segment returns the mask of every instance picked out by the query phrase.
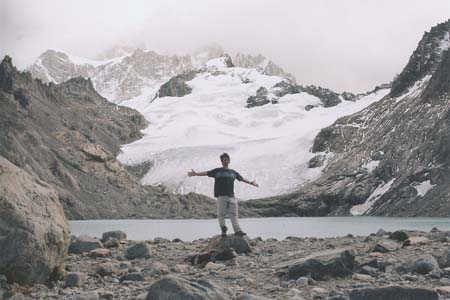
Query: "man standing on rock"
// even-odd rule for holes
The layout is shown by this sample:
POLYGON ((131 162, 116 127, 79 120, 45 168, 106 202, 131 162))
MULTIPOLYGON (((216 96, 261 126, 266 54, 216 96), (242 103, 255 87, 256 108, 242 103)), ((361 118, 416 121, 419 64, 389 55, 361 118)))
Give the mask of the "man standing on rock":
POLYGON ((227 228, 225 225, 225 218, 227 211, 231 221, 235 235, 241 236, 245 235, 238 223, 238 200, 234 196, 234 180, 236 179, 257 187, 259 185, 254 181, 250 181, 242 177, 239 173, 234 170, 229 168, 230 161, 230 157, 226 152, 219 156, 223 167, 213 169, 209 171, 199 172, 192 170, 188 172, 188 176, 206 176, 215 178, 214 191, 214 195, 217 199, 217 211, 219 224, 222 232, 222 237, 226 237, 227 228))

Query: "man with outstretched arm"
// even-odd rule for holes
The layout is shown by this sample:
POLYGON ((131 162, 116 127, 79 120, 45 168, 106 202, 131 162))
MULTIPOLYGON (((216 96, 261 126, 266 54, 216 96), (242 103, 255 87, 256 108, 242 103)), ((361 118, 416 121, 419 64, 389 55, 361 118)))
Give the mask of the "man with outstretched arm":
POLYGON ((242 177, 239 173, 234 170, 229 168, 230 161, 230 157, 226 152, 219 156, 223 167, 213 169, 209 171, 199 172, 192 170, 188 172, 188 176, 207 176, 215 178, 214 191, 214 195, 217 199, 217 211, 219 224, 222 232, 222 237, 226 237, 227 228, 225 224, 225 218, 227 211, 231 221, 235 235, 241 236, 245 235, 238 223, 238 201, 234 195, 234 181, 235 179, 257 187, 259 185, 254 181, 250 181, 242 177))

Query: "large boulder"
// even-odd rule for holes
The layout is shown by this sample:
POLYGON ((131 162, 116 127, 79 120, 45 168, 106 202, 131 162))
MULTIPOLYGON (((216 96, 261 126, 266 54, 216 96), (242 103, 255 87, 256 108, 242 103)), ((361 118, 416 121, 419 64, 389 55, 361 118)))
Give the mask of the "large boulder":
POLYGON ((442 270, 440 269, 438 261, 430 254, 424 254, 414 258, 408 262, 406 263, 405 268, 407 272, 416 273, 423 275, 431 273, 438 276, 442 273, 442 270))
POLYGON ((130 260, 134 259, 138 259, 142 258, 146 259, 150 258, 151 254, 151 250, 148 244, 144 242, 141 242, 127 248, 125 252, 125 257, 130 260))
POLYGON ((70 228, 65 216, 56 191, 46 183, 30 175, 23 170, 17 167, 4 158, 0 156, 0 274, 5 274, 9 281, 24 284, 45 283, 56 269, 60 269, 66 256, 70 237, 70 228))
POLYGON ((245 253, 249 253, 252 251, 248 240, 245 236, 240 236, 230 235, 225 237, 217 236, 212 238, 206 249, 207 252, 212 251, 219 252, 223 252, 223 249, 231 248, 235 250, 237 254, 245 253))
POLYGON ((277 266, 281 270, 287 270, 287 278, 295 280, 300 277, 309 275, 316 280, 322 280, 331 277, 344 277, 352 274, 355 266, 355 255, 354 251, 350 249, 339 248, 337 249, 316 252, 306 257, 285 262, 277 266))
POLYGON ((231 299, 229 292, 208 280, 202 279, 191 281, 177 277, 172 276, 168 276, 156 282, 150 287, 146 300, 170 299, 171 300, 226 300, 231 299))
POLYGON ((391 287, 375 288, 369 288, 355 289, 351 291, 349 295, 351 300, 412 300, 437 300, 439 297, 438 293, 434 290, 421 288, 414 288, 395 286, 389 286, 391 287))

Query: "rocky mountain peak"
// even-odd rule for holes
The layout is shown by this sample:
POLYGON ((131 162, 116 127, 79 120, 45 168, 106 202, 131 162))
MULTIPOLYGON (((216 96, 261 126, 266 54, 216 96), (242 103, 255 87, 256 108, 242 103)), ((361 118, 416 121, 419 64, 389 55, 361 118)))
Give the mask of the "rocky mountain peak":
POLYGON ((17 72, 17 69, 13 66, 11 57, 7 56, 6 55, 0 64, 0 88, 6 91, 11 91, 13 88, 14 82, 13 78, 13 74, 17 72))
POLYGON ((404 69, 393 81, 390 96, 393 97, 397 97, 403 94, 417 82, 426 76, 434 73, 443 59, 450 46, 450 20, 449 20, 432 28, 429 32, 425 32, 416 49, 411 56, 408 63, 404 69))
POLYGON ((281 67, 265 56, 261 54, 256 55, 237 53, 234 58, 234 62, 237 67, 250 68, 255 68, 267 75, 275 76, 279 76, 288 79, 293 82, 297 82, 296 81, 295 77, 291 74, 284 71, 281 67))

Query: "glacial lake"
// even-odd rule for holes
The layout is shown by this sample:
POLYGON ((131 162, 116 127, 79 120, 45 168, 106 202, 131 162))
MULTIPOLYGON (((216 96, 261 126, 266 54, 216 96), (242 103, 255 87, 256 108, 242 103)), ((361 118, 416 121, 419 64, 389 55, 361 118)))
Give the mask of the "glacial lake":
MULTIPOLYGON (((350 234, 363 236, 376 232, 381 228, 387 231, 394 231, 400 229, 429 231, 434 227, 443 230, 450 230, 450 218, 407 218, 385 217, 281 217, 277 218, 248 218, 240 219, 240 225, 250 238, 257 237, 283 239, 288 236, 305 237, 336 237, 350 234)), ((101 238, 103 232, 115 230, 121 230, 127 233, 129 240, 148 240, 160 237, 170 239, 179 238, 185 241, 191 241, 200 238, 212 237, 220 232, 217 219, 141 220, 133 220, 92 220, 70 221, 72 235, 78 236, 84 234, 101 238)), ((231 224, 227 219, 227 226, 232 234, 231 224)))

